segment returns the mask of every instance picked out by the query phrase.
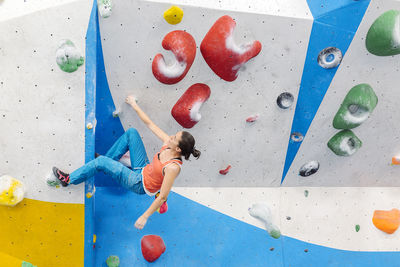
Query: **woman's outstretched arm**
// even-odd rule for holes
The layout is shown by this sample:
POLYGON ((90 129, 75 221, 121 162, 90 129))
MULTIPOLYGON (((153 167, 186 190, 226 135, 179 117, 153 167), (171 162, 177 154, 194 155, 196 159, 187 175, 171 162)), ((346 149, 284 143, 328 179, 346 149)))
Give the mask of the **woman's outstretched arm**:
POLYGON ((168 141, 169 137, 166 133, 162 130, 153 122, 151 120, 147 115, 138 105, 134 96, 131 95, 126 98, 125 102, 127 103, 135 110, 139 117, 152 132, 165 143, 168 141))
POLYGON ((165 168, 165 174, 163 182, 161 187, 159 196, 155 199, 148 209, 139 217, 135 223, 135 227, 138 229, 143 229, 143 228, 147 222, 148 218, 166 201, 169 193, 173 185, 175 179, 178 175, 180 171, 180 167, 176 164, 170 164, 169 166, 165 168))

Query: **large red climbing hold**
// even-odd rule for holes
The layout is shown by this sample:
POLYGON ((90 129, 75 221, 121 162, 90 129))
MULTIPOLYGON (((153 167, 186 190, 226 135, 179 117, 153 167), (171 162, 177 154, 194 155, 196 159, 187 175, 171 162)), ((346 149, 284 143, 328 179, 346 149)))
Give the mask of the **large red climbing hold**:
POLYGON ((153 262, 158 259, 161 255, 161 254, 165 252, 166 248, 165 244, 161 237, 157 235, 146 235, 142 237, 141 242, 141 248, 143 257, 149 262, 153 262))
POLYGON ((209 66, 221 79, 228 81, 234 81, 237 77, 239 69, 250 59, 258 55, 261 50, 261 44, 259 41, 255 41, 245 44, 237 45, 233 39, 233 33, 236 23, 230 16, 226 15, 218 19, 207 33, 202 42, 200 48, 202 55, 209 66))
POLYGON ((200 108, 204 102, 208 99, 211 93, 210 88, 205 84, 200 83, 196 83, 189 87, 176 103, 172 109, 171 113, 174 118, 182 127, 187 128, 192 128, 201 119, 200 108))
POLYGON ((173 63, 168 65, 165 61, 163 54, 157 54, 154 58, 152 65, 152 70, 154 75, 156 79, 165 84, 174 84, 182 80, 185 76, 189 70, 195 58, 196 52, 196 44, 194 39, 189 33, 180 30, 176 30, 169 33, 165 36, 162 42, 162 47, 167 50, 169 50, 174 54, 175 58, 173 63))

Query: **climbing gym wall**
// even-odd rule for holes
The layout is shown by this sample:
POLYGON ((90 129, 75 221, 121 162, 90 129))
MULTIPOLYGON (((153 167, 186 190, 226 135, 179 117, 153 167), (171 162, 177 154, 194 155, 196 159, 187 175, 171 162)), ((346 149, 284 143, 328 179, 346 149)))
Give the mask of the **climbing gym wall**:
MULTIPOLYGON (((122 230, 110 229, 97 222, 95 229, 98 234, 96 261, 104 262, 110 254, 119 255, 122 266, 146 266, 140 251, 140 239, 146 234, 159 234, 166 242, 166 251, 154 264, 158 266, 199 266, 208 264, 242 266, 396 266, 399 259, 398 235, 399 215, 396 209, 400 206, 397 176, 399 126, 395 122, 396 101, 400 96, 396 90, 398 21, 397 10, 371 30, 371 48, 367 50, 366 39, 373 23, 387 11, 400 9, 397 1, 359 1, 345 0, 333 2, 307 1, 251 2, 237 1, 101 1, 99 21, 106 82, 103 86, 113 100, 104 106, 102 116, 109 121, 121 121, 124 129, 135 127, 141 133, 149 158, 162 146, 124 101, 127 95, 134 95, 142 108, 155 123, 170 134, 186 129, 196 137, 196 147, 202 152, 201 159, 186 162, 168 200, 168 213, 155 215, 141 232, 126 227, 122 230), (388 56, 377 55, 370 49, 390 51, 388 56), (105 241, 119 236, 119 244, 105 241)), ((139 197, 112 187, 106 177, 102 177, 96 195, 96 206, 109 207, 100 213, 133 223, 152 202, 147 196, 139 197)), ((114 130, 108 139, 117 137, 114 130)), ((112 219, 102 219, 110 225, 112 219)))
POLYGON ((0 164, 0 204, 16 204, 15 185, 22 183, 25 191, 24 199, 15 206, 0 206, 0 266, 21 266, 22 262, 28 266, 28 262, 36 266, 83 266, 84 244, 84 186, 65 189, 49 186, 46 181, 50 176, 53 166, 70 171, 84 163, 85 83, 85 38, 91 7, 89 1, 9 1, 5 0, 0 2, 0 90, 2 96, 0 100, 0 145, 1 149, 0 164), (10 180, 4 177, 12 177, 17 180, 10 180))

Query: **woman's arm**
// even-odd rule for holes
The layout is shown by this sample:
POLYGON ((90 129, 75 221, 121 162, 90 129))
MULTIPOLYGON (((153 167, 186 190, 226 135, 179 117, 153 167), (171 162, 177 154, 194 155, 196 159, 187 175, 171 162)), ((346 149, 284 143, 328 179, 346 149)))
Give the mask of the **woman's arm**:
POLYGON ((139 117, 152 132, 165 143, 168 141, 169 136, 154 123, 151 120, 147 115, 138 105, 134 96, 131 95, 127 97, 125 101, 135 110, 139 117))
POLYGON ((161 188, 159 196, 155 199, 148 209, 139 217, 135 223, 135 227, 138 229, 143 229, 143 228, 147 222, 148 218, 167 200, 167 197, 173 185, 175 179, 178 175, 180 171, 180 167, 176 164, 171 164, 165 168, 165 174, 163 182, 161 188))

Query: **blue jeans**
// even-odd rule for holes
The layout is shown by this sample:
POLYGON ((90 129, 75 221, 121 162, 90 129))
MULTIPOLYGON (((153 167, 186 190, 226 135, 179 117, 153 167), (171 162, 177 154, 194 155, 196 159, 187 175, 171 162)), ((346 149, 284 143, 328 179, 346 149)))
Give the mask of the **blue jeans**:
POLYGON ((70 184, 79 184, 92 177, 99 171, 101 171, 110 176, 122 186, 138 194, 145 194, 142 182, 142 176, 141 171, 149 162, 142 140, 137 130, 133 128, 130 128, 119 138, 104 156, 100 156, 81 167, 70 174, 70 184), (130 151, 131 169, 117 161, 129 150, 130 151))

